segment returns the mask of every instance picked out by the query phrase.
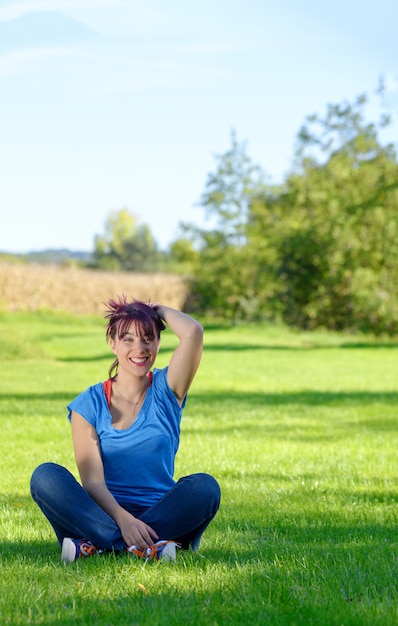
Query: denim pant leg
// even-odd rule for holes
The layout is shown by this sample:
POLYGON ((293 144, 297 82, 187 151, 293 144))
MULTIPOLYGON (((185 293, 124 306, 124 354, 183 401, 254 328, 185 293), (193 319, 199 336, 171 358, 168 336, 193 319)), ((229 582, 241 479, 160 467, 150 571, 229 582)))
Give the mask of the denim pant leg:
POLYGON ((52 526, 60 544, 65 536, 77 539, 87 538, 95 545, 104 550, 112 550, 119 551, 126 547, 118 526, 114 520, 98 506, 95 502, 67 469, 54 463, 43 463, 33 473, 30 486, 32 496, 52 526))
POLYGON ((188 549, 189 545, 195 551, 199 546, 201 537, 205 529, 214 517, 220 505, 220 488, 216 480, 210 475, 203 473, 198 473, 181 478, 171 490, 153 506, 140 515, 140 519, 155 529, 160 539, 172 539, 180 543, 183 549, 188 549))

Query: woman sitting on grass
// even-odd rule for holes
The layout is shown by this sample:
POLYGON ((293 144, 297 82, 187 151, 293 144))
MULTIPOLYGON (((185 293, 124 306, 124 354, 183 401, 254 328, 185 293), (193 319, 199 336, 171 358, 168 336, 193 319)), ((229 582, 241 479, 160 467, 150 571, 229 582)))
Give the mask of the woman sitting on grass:
POLYGON ((89 556, 99 552, 130 552, 140 557, 166 560, 175 559, 176 547, 197 550, 203 532, 217 512, 221 500, 218 482, 209 474, 197 473, 174 480, 174 463, 179 443, 181 417, 188 391, 200 363, 203 340, 203 328, 195 319, 164 305, 148 305, 138 301, 127 302, 125 297, 108 301, 106 337, 116 358, 109 371, 109 380, 90 387, 71 402, 68 407, 71 424, 75 457, 83 487, 67 469, 54 463, 44 463, 35 470, 31 479, 31 495, 53 527, 62 549, 62 561, 71 562, 81 556, 89 556), (166 368, 152 370, 159 348, 161 331, 165 329, 165 322, 180 340, 166 368))

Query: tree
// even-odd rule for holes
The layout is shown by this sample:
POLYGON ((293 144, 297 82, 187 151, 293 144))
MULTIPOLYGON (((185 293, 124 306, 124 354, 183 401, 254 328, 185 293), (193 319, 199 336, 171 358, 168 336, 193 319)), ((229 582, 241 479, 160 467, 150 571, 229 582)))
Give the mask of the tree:
POLYGON ((277 278, 276 300, 280 302, 284 320, 290 323, 306 327, 324 326, 337 329, 352 328, 377 332, 398 332, 398 249, 396 244, 398 232, 398 166, 393 145, 382 146, 378 138, 378 132, 386 122, 384 117, 379 124, 369 123, 365 120, 366 96, 361 96, 353 104, 329 105, 325 118, 310 116, 298 135, 296 168, 276 195, 265 194, 262 201, 252 204, 250 233, 252 243, 261 236, 267 240, 268 252, 263 262, 277 278), (269 268, 270 256, 269 248, 273 251, 273 265, 269 268))
POLYGON ((152 235, 149 228, 146 224, 139 224, 135 216, 125 208, 118 211, 111 211, 105 224, 105 235, 96 235, 95 240, 94 259, 95 265, 101 269, 114 270, 141 271, 145 272, 158 270, 162 256, 152 235))
POLYGON ((391 144, 382 144, 379 137, 389 120, 383 115, 378 122, 367 122, 367 96, 360 96, 354 102, 328 105, 325 116, 311 115, 299 131, 293 169, 281 185, 266 185, 261 168, 252 163, 245 150, 245 144, 239 144, 233 132, 231 148, 223 155, 218 155, 216 171, 209 175, 201 203, 208 216, 214 217, 212 229, 191 228, 192 242, 198 253, 194 261, 192 286, 199 309, 231 320, 279 318, 290 324, 306 328, 320 327, 394 333, 398 332, 398 168, 396 152, 391 144))
MULTIPOLYGON (((265 175, 259 166, 255 165, 247 154, 245 143, 239 143, 234 132, 231 132, 231 147, 226 153, 216 156, 217 165, 214 173, 208 175, 206 187, 201 199, 201 205, 205 210, 207 217, 213 218, 214 227, 209 230, 185 225, 186 233, 190 233, 193 246, 197 251, 196 256, 191 256, 193 277, 191 285, 197 309, 233 320, 247 317, 247 313, 256 302, 252 284, 252 264, 248 262, 247 255, 252 253, 247 249, 247 238, 246 231, 251 202, 254 197, 259 194, 264 184, 265 175)), ((253 310, 248 316, 252 317, 253 310)))
POLYGON ((227 152, 221 155, 216 155, 217 165, 215 172, 208 175, 205 191, 202 195, 200 204, 205 210, 208 217, 214 217, 216 222, 216 230, 223 238, 226 244, 240 247, 246 244, 246 226, 248 221, 250 202, 258 194, 264 183, 265 177, 264 173, 260 167, 252 162, 246 151, 246 142, 239 143, 235 132, 231 131, 231 147, 227 152))

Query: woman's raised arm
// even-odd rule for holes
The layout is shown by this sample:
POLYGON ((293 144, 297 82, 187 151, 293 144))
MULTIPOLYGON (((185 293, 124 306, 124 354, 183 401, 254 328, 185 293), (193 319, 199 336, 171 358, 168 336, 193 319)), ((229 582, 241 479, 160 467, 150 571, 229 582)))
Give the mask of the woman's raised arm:
POLYGON ((177 310, 157 303, 154 307, 158 314, 165 322, 176 336, 179 338, 179 343, 172 355, 169 365, 168 374, 168 382, 178 401, 181 405, 190 386, 199 366, 201 358, 203 345, 203 337, 204 331, 202 325, 196 320, 188 315, 177 310))

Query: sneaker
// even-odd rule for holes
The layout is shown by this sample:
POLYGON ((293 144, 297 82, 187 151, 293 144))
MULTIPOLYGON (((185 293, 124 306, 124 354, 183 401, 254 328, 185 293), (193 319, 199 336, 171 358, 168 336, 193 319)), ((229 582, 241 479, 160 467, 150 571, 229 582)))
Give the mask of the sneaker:
POLYGON ((101 552, 91 542, 86 539, 77 540, 67 537, 63 539, 61 556, 61 560, 65 562, 72 562, 76 560, 81 557, 93 556, 95 554, 101 552))
POLYGON ((176 548, 181 547, 176 542, 163 540, 156 543, 143 550, 138 550, 134 544, 126 549, 129 553, 134 554, 140 558, 147 559, 157 560, 161 559, 165 561, 176 561, 176 548))

